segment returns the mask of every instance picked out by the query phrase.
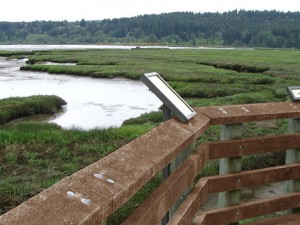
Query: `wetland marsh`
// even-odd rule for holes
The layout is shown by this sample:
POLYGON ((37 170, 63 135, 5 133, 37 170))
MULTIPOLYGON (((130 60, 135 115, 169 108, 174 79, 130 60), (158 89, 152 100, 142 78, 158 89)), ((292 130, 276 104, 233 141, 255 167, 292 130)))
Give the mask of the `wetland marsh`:
MULTIPOLYGON (((64 74, 97 80, 97 78, 125 78, 137 81, 143 73, 156 71, 193 107, 201 106, 284 101, 289 101, 286 91, 286 87, 300 85, 300 51, 271 49, 249 50, 229 49, 225 51, 218 49, 157 49, 113 50, 67 50, 35 51, 28 54, 9 52, 0 52, 7 57, 28 57, 30 63, 20 68, 24 71, 35 71, 42 72, 47 76, 52 76, 43 72, 60 75, 64 74), (57 63, 75 63, 75 65, 38 64, 45 61, 57 63)), ((87 131, 75 129, 66 130, 55 124, 31 123, 24 123, 0 126, 0 190, 1 214, 66 176, 73 173, 106 155, 158 125, 162 119, 159 111, 128 120, 120 128, 94 129, 87 131)), ((272 126, 267 126, 262 123, 253 123, 245 124, 243 137, 270 134, 284 133, 287 129, 287 121, 272 122, 272 126)), ((152 189, 158 183, 160 178, 156 177, 144 190, 115 215, 109 224, 119 224, 152 189)), ((264 163, 275 164, 282 164, 282 155, 265 155, 243 159, 243 169, 264 167, 264 163)), ((211 127, 201 138, 198 142, 218 140, 219 136, 219 127, 211 127)), ((218 165, 212 165, 204 171, 204 175, 210 175, 216 172, 218 165)), ((84 95, 81 91, 77 94, 84 95)), ((139 90, 135 95, 140 95, 139 90)))

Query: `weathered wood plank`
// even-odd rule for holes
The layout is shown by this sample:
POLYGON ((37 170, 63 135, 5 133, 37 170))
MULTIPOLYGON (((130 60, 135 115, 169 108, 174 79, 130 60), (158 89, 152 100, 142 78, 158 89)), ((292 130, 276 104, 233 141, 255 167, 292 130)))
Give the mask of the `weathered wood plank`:
POLYGON ((195 111, 204 115, 205 115, 211 119, 211 124, 214 125, 232 124, 248 122, 253 121, 270 120, 274 119, 295 118, 300 118, 300 102, 275 102, 273 103, 247 104, 236 105, 224 106, 214 106, 208 107, 196 108, 195 111))
POLYGON ((148 181, 196 139, 209 126, 209 119, 198 113, 195 117, 185 124, 181 123, 175 119, 170 120, 161 125, 116 151, 65 179, 7 213, 0 217, 0 225, 13 225, 17 224, 28 225, 68 224, 95 225, 100 223, 128 200, 148 181), (75 193, 73 197, 68 197, 67 192, 75 193))
POLYGON ((177 200, 199 172, 206 164, 208 161, 208 145, 202 145, 199 149, 190 155, 177 170, 173 173, 151 194, 149 198, 142 203, 135 211, 122 225, 140 225, 138 224, 149 225, 158 224, 166 213, 170 208, 177 200))
POLYGON ((219 176, 207 177, 208 183, 208 194, 216 193, 224 191, 229 191, 262 184, 274 183, 277 182, 300 178, 300 164, 292 164, 280 166, 261 169, 256 170, 246 171, 219 176))
MULTIPOLYGON (((208 194, 208 188, 207 179, 201 179, 195 186, 191 193, 189 194, 187 198, 179 208, 173 216, 169 222, 168 225, 186 225, 191 224, 193 218, 196 213, 203 203, 206 198, 208 194)), ((202 215, 200 221, 204 224, 202 225, 206 224, 206 220, 205 215, 202 215)))
MULTIPOLYGON (((206 212, 205 211, 205 216, 206 224, 221 225, 257 216, 285 210, 292 208, 300 207, 300 193, 293 193, 283 196, 276 197, 269 199, 261 200, 250 202, 240 204, 235 206, 231 206, 206 212)), ((195 225, 204 225, 199 223, 195 223, 195 225)))
POLYGON ((290 148, 300 148, 300 134, 285 134, 283 135, 278 135, 263 137, 243 139, 244 140, 234 140, 215 142, 210 142, 209 145, 210 145, 209 158, 210 160, 222 158, 227 157, 233 157, 254 154, 264 153, 271 152, 282 151, 286 150, 290 148))

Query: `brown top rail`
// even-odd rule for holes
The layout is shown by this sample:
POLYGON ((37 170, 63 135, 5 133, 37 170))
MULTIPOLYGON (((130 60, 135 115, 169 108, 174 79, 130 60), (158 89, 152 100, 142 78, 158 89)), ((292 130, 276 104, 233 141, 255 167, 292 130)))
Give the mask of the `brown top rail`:
MULTIPOLYGON (((166 122, 107 156, 61 181, 0 217, 0 225, 13 225, 17 224, 30 225, 65 224, 98 225, 127 201, 148 181, 194 141, 207 129, 210 124, 232 124, 252 121, 300 117, 300 103, 283 102, 285 103, 267 103, 248 105, 242 105, 196 108, 198 114, 184 125, 174 118, 166 122)), ((195 152, 191 159, 182 165, 185 170, 176 174, 186 178, 183 186, 178 189, 178 194, 202 167, 208 158, 218 158, 223 154, 219 144, 209 144, 213 150, 210 154, 207 146, 195 152), (196 161, 204 157, 202 162, 196 161)), ((221 143, 237 147, 231 154, 238 155, 241 144, 250 153, 254 152, 252 145, 255 141, 250 139, 245 142, 230 141, 221 143)), ((275 138, 261 139, 266 145, 277 142, 284 143, 288 138, 291 142, 299 137, 294 135, 286 136, 281 135, 275 138)), ((176 181, 168 180, 161 185, 162 189, 166 189, 169 184, 176 181)), ((166 195, 164 200, 168 200, 168 196, 174 200, 174 196, 166 195)), ((162 195, 158 191, 157 196, 162 195)), ((167 204, 163 211, 167 210, 167 204)), ((209 190, 205 189, 204 194, 209 190)))
POLYGON ((248 104, 238 105, 216 106, 197 108, 194 110, 205 115, 211 119, 211 125, 232 124, 248 122, 253 121, 270 120, 274 119, 295 118, 300 118, 300 102, 276 102, 272 103, 248 104))

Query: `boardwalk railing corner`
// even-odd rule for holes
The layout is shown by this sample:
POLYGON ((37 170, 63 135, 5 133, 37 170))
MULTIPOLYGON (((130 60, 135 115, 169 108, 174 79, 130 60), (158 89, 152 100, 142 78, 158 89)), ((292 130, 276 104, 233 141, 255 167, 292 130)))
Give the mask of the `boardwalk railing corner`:
MULTIPOLYGON (((290 210, 288 213, 294 213, 300 205, 299 181, 300 177, 300 133, 300 104, 293 102, 280 102, 276 103, 266 103, 195 108, 197 115, 185 124, 180 123, 176 118, 169 120, 114 152, 87 167, 64 179, 10 211, 0 217, 0 225, 22 224, 26 225, 69 224, 92 225, 104 224, 105 220, 126 202, 152 178, 197 140, 210 126, 221 125, 221 134, 220 141, 203 143, 196 148, 148 198, 124 221, 122 225, 158 225, 170 210, 168 225, 186 225, 190 224, 207 225, 236 224, 242 220, 276 212, 290 210), (242 139, 243 123, 279 119, 289 119, 289 128, 286 134, 274 135, 242 139), (274 167, 245 171, 241 171, 241 156, 280 151, 286 151, 286 164, 274 167), (271 198, 246 202, 240 202, 240 189, 275 182, 287 182, 286 194, 271 198), (219 176, 203 177, 195 184, 194 179, 211 160, 219 160, 219 176), (209 194, 218 193, 218 209, 200 210, 209 194), (185 194, 181 204, 174 208, 174 204, 183 198, 183 192, 185 194)), ((297 221, 293 224, 300 223, 300 217, 296 214, 290 214, 279 217, 249 224, 281 224, 280 221, 297 221)))

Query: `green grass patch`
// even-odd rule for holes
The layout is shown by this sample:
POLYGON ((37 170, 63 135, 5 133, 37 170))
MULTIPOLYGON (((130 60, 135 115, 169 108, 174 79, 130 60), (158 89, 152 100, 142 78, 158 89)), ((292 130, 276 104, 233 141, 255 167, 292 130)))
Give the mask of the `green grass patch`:
POLYGON ((97 129, 88 131, 78 130, 65 130, 55 124, 39 123, 24 123, 26 122, 12 125, 0 125, 0 190, 1 201, 0 208, 0 215, 29 198, 39 193, 64 177, 70 175, 96 161, 100 159, 153 128, 153 124, 123 126, 119 128, 97 129))
MULTIPOLYGON (((142 74, 155 71, 162 75, 184 98, 193 98, 208 99, 219 102, 219 98, 225 97, 238 98, 230 102, 247 103, 246 99, 249 99, 249 103, 253 103, 253 95, 257 96, 262 94, 265 91, 269 91, 264 100, 262 96, 258 101, 282 101, 286 95, 285 90, 287 86, 296 85, 300 85, 300 80, 298 74, 300 63, 300 51, 272 50, 166 50, 146 50, 140 49, 139 51, 127 50, 65 50, 37 51, 33 54, 29 56, 29 64, 21 68, 25 70, 41 71, 58 74, 67 74, 105 78, 125 77, 131 79, 139 79, 142 74), (35 63, 49 61, 61 63, 67 63, 74 62, 78 64, 72 66, 58 65, 41 65, 35 63), (241 99, 239 94, 243 94, 245 97, 241 99)), ((226 98, 223 102, 227 102, 226 98)))
POLYGON ((8 51, 0 50, 0 57, 16 58, 20 59, 23 58, 28 57, 28 55, 32 55, 35 53, 31 51, 8 51))
POLYGON ((158 111, 156 112, 152 112, 143 114, 140 116, 136 118, 132 118, 124 121, 122 125, 135 125, 148 123, 152 123, 157 124, 162 122, 163 115, 162 111, 158 111))
POLYGON ((3 99, 0 100, 0 124, 3 124, 15 119, 22 118, 28 116, 36 115, 41 114, 52 114, 58 112, 66 102, 58 96, 52 96, 41 96, 19 97, 15 97, 3 99))

